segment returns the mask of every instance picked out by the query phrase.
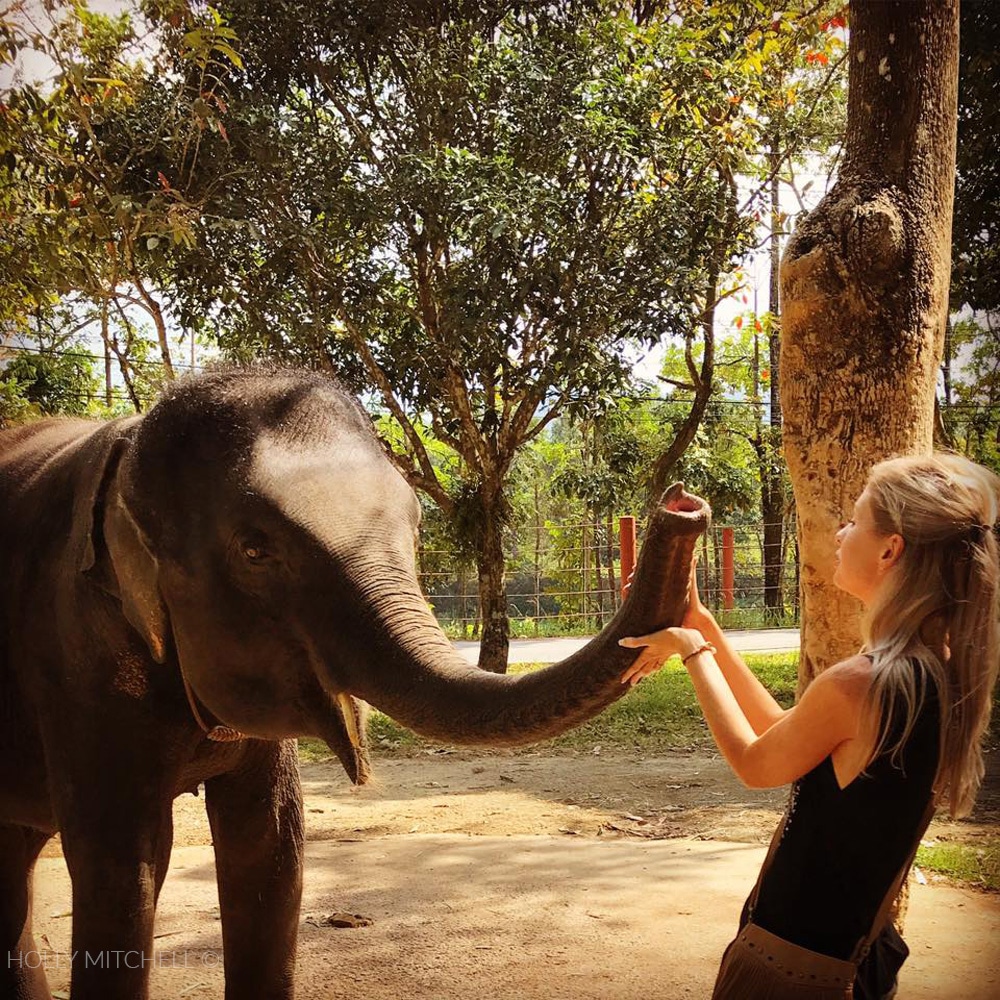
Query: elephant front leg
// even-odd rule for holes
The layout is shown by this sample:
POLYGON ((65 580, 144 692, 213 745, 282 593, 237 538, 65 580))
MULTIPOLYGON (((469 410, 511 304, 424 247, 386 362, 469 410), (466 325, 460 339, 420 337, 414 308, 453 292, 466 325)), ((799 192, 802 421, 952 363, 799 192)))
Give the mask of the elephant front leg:
POLYGON ((214 841, 223 933, 226 1000, 289 1000, 293 997, 295 954, 301 897, 304 844, 302 799, 295 740, 278 742, 254 741, 237 770, 206 781, 206 803, 214 841))
POLYGON ((50 835, 18 825, 0 825, 0 997, 16 1000, 49 1000, 50 994, 45 973, 43 956, 38 950, 31 931, 32 888, 33 867, 39 853, 50 835))
POLYGON ((172 835, 169 798, 164 811, 144 824, 121 808, 114 816, 116 827, 69 824, 63 830, 64 851, 72 881, 73 911, 71 1000, 145 1000, 149 995, 149 975, 155 963, 153 948, 153 929, 156 901, 169 865, 172 835))

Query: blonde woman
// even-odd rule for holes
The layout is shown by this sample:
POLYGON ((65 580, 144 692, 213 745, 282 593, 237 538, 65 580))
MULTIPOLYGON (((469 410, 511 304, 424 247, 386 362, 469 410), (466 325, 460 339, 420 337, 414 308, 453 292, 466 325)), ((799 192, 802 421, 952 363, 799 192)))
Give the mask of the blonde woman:
POLYGON ((752 788, 792 784, 789 806, 741 919, 739 932, 725 952, 713 995, 717 1000, 798 997, 890 997, 895 991, 895 973, 907 950, 887 924, 888 911, 936 803, 945 803, 954 817, 971 810, 983 774, 982 747, 998 665, 998 478, 958 455, 892 459, 874 468, 849 520, 837 533, 836 585, 860 599, 865 608, 862 651, 817 676, 794 707, 783 710, 729 644, 693 587, 683 626, 620 642, 641 651, 622 679, 634 684, 676 653, 684 660, 714 739, 736 775, 752 788))

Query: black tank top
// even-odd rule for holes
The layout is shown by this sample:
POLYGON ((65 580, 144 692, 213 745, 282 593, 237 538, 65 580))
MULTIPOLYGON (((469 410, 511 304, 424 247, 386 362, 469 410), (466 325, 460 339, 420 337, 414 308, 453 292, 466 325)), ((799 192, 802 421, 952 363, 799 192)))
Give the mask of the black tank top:
MULTIPOLYGON (((914 726, 899 756, 883 752, 863 772, 841 791, 830 756, 792 785, 784 834, 761 884, 752 920, 760 926, 789 941, 831 956, 849 960, 859 940, 867 935, 885 895, 907 859, 931 795, 939 757, 939 704, 935 687, 918 666, 918 693, 925 687, 926 695, 914 726)), ((903 731, 899 708, 891 711, 890 747, 903 731)))

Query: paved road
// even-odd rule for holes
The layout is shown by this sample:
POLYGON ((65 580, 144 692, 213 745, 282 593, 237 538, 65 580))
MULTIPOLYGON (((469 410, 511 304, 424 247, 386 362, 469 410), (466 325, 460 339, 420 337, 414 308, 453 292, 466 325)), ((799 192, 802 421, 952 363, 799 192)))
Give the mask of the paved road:
MULTIPOLYGON (((537 662, 542 663, 554 663, 566 658, 584 647, 593 637, 517 639, 511 641, 508 662, 513 663, 537 662)), ((742 652, 769 652, 797 650, 799 646, 799 631, 795 629, 757 629, 753 630, 733 630, 726 633, 736 649, 742 652)), ((479 642, 459 641, 455 645, 468 662, 477 663, 479 654, 479 642)))

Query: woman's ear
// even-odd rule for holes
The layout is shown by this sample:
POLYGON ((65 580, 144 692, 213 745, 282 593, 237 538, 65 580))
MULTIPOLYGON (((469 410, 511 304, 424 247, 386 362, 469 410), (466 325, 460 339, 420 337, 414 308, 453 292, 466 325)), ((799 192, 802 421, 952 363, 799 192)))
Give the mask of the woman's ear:
POLYGON ((905 550, 905 539, 900 535, 895 533, 888 536, 884 544, 880 557, 880 568, 884 573, 897 564, 905 550))

